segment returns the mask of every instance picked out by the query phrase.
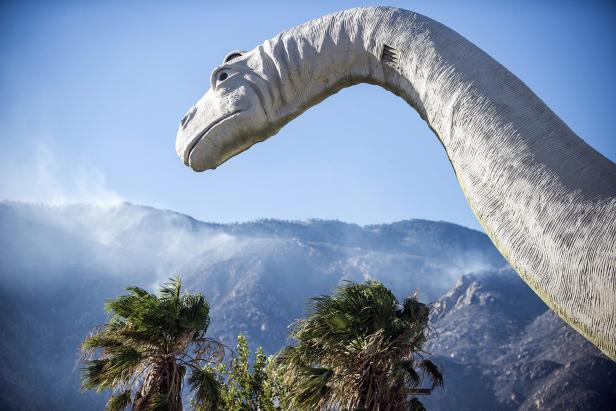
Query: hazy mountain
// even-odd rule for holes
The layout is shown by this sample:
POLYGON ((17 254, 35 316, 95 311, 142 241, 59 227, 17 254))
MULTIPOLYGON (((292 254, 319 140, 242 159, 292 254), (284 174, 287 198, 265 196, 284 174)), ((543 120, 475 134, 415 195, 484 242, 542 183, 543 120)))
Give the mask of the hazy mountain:
MULTIPOLYGON (((302 314, 306 298, 331 291, 333 286, 343 280, 361 281, 372 277, 385 283, 400 297, 420 288, 424 301, 434 300, 450 288, 461 274, 506 266, 505 262, 483 233, 448 223, 417 220, 365 227, 334 221, 290 222, 271 220, 225 225, 200 222, 182 214, 127 204, 107 208, 81 205, 58 207, 5 203, 0 208, 3 223, 0 240, 12 243, 1 260, 7 283, 13 285, 13 278, 20 283, 31 275, 34 279, 28 287, 37 288, 57 274, 72 279, 74 271, 82 271, 81 279, 96 276, 126 285, 133 284, 150 287, 177 273, 181 274, 190 290, 204 292, 212 306, 212 333, 231 343, 239 332, 247 332, 270 352, 276 351, 285 337, 287 324, 302 314), (16 264, 35 264, 31 267, 10 267, 16 264), (23 270, 30 273, 24 278, 23 270)), ((88 308, 97 313, 100 306, 88 308)))
POLYGON ((445 366, 447 388, 429 400, 435 409, 450 409, 451 399, 456 398, 457 408, 473 409, 508 408, 545 401, 567 405, 566 398, 607 399, 603 384, 588 377, 589 370, 612 372, 614 365, 563 323, 545 313, 546 308, 507 265, 485 234, 449 223, 417 220, 370 226, 315 220, 299 222, 267 220, 238 224, 203 223, 185 215, 127 203, 107 208, 83 205, 56 207, 0 202, 0 409, 31 409, 70 410, 101 409, 105 396, 80 392, 75 366, 79 342, 94 326, 104 321, 103 300, 118 295, 126 285, 136 285, 151 289, 170 276, 180 272, 188 289, 204 293, 212 306, 210 335, 232 344, 239 333, 247 334, 252 345, 261 345, 272 354, 285 343, 288 325, 303 314, 307 297, 330 292, 342 280, 378 279, 402 298, 419 288, 423 301, 437 301, 433 322, 438 339, 430 346, 445 366), (548 350, 558 337, 561 351, 548 350), (558 392, 569 384, 575 384, 575 391, 558 392))

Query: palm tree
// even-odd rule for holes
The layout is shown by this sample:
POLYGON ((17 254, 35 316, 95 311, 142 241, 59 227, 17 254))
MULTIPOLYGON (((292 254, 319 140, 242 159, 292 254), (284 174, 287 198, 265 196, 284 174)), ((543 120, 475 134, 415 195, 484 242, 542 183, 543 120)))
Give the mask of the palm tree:
POLYGON ((427 306, 419 302, 416 295, 409 297, 400 305, 394 295, 379 282, 370 281, 363 284, 348 283, 338 287, 333 295, 316 297, 311 300, 312 312, 309 316, 296 322, 290 336, 298 343, 284 349, 277 357, 284 381, 289 390, 289 401, 292 409, 395 410, 424 409, 415 395, 429 393, 434 387, 443 383, 442 375, 436 365, 426 358, 422 350, 425 341, 429 310, 427 306), (429 389, 418 389, 427 375, 433 381, 429 389))
POLYGON ((109 322, 96 328, 83 342, 81 347, 83 355, 82 389, 112 390, 112 395, 106 406, 106 410, 121 410, 132 405, 133 410, 163 410, 178 411, 182 409, 181 390, 186 371, 190 370, 189 383, 195 395, 196 403, 215 409, 219 398, 218 383, 209 365, 221 361, 226 349, 222 344, 205 337, 209 322, 209 306, 202 294, 181 294, 181 280, 176 278, 161 286, 157 296, 137 287, 128 287, 129 294, 109 300, 105 305, 105 309, 110 315, 109 322))

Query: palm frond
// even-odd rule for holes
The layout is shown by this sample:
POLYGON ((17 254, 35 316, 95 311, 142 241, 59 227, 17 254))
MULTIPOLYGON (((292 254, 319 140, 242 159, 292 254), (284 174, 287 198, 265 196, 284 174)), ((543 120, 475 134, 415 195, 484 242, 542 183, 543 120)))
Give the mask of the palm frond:
POLYGON ((122 346, 122 342, 118 340, 116 335, 110 335, 104 331, 100 331, 85 338, 81 345, 81 351, 88 351, 98 349, 112 349, 116 347, 122 346))
POLYGON ((198 295, 190 294, 184 296, 181 300, 180 308, 178 314, 180 326, 185 329, 205 332, 209 325, 209 306, 203 295, 198 295))
POLYGON ((119 380, 127 380, 141 363, 144 359, 140 352, 134 349, 127 347, 122 347, 119 349, 115 349, 109 354, 106 369, 108 374, 119 380))
POLYGON ((82 376, 81 386, 85 389, 95 389, 100 392, 104 390, 114 388, 106 378, 105 371, 108 361, 107 359, 94 359, 86 362, 85 366, 81 368, 82 376))
POLYGON ((401 360, 400 365, 404 371, 405 371, 407 376, 410 381, 410 386, 413 387, 417 387, 421 383, 421 379, 419 375, 416 370, 415 370, 413 361, 402 361, 401 360))
POLYGON ((334 373, 330 370, 325 368, 315 367, 304 367, 300 369, 301 377, 299 384, 291 389, 296 392, 296 397, 298 405, 312 409, 317 409, 322 398, 326 396, 329 390, 328 383, 334 373))
POLYGON ((420 401, 416 398, 412 398, 409 405, 409 411, 426 411, 426 409, 420 401))
POLYGON ((147 411, 168 411, 170 403, 168 396, 160 393, 155 393, 151 398, 147 406, 147 411))
POLYGON ((85 389, 95 389, 99 392, 106 389, 111 389, 120 384, 128 384, 133 376, 143 367, 144 363, 141 354, 135 350, 124 347, 118 349, 99 359, 86 360, 82 370, 82 387, 85 389))
POLYGON ((180 276, 175 278, 170 278, 167 283, 165 283, 161 286, 160 286, 158 294, 160 299, 163 300, 179 301, 180 299, 181 290, 182 282, 180 276))
POLYGON ((422 369, 429 375, 433 382, 432 387, 443 386, 443 377, 441 372, 437 366, 430 360, 425 359, 419 362, 419 367, 422 369))
POLYGON ((419 325, 425 326, 427 323, 429 315, 429 308, 424 304, 418 301, 418 295, 414 295, 410 297, 405 299, 403 303, 403 315, 405 319, 410 320, 415 323, 419 325))
POLYGON ((105 411, 122 411, 132 404, 131 395, 131 389, 123 391, 119 394, 111 396, 107 402, 105 407, 105 411))
POLYGON ((214 369, 207 367, 193 369, 188 379, 188 382, 192 390, 195 394, 195 400, 197 404, 204 406, 208 409, 217 410, 221 400, 220 395, 221 383, 217 380, 214 369))
POLYGON ((132 294, 137 296, 140 297, 144 297, 150 295, 147 291, 139 287, 134 286, 130 286, 125 288, 126 290, 131 292, 132 294))

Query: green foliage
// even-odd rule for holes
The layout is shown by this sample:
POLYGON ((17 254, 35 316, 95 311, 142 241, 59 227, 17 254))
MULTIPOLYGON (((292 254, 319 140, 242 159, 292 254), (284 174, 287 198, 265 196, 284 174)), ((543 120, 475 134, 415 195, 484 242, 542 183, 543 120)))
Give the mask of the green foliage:
POLYGON ((107 404, 107 410, 121 410, 132 404, 135 410, 181 410, 181 399, 182 382, 187 369, 191 372, 189 380, 191 388, 196 392, 197 401, 204 403, 216 402, 218 386, 202 372, 205 366, 220 361, 224 355, 224 349, 221 344, 205 337, 209 322, 209 305, 201 294, 181 294, 181 282, 178 277, 161 286, 157 296, 137 287, 127 287, 129 293, 110 300, 104 306, 110 317, 108 322, 94 330, 92 334, 85 338, 81 346, 83 357, 82 388, 100 391, 109 389, 119 393, 112 396, 107 404))
POLYGON ((240 335, 237 340, 237 352, 233 359, 227 364, 221 363, 209 370, 219 387, 220 396, 216 405, 201 405, 196 408, 200 410, 211 410, 218 409, 228 411, 271 411, 284 408, 284 388, 272 358, 266 357, 261 347, 256 350, 251 368, 250 363, 250 352, 246 336, 240 335))
POLYGON ((131 397, 131 390, 126 390, 116 395, 112 395, 106 404, 105 411, 121 411, 125 409, 132 404, 131 397))
POLYGON ((287 410, 291 409, 289 401, 288 389, 283 380, 283 369, 279 367, 274 356, 268 356, 265 371, 266 377, 264 385, 264 393, 265 397, 271 399, 272 404, 275 406, 274 409, 287 410))
POLYGON ((442 384, 442 377, 437 367, 430 361, 423 358, 422 347, 425 342, 429 309, 414 296, 406 298, 401 306, 394 295, 380 283, 371 281, 362 284, 348 283, 338 288, 333 295, 312 298, 312 313, 307 317, 296 322, 291 335, 298 344, 285 348, 278 355, 279 372, 288 390, 286 398, 290 409, 373 409, 406 410, 412 407, 418 410, 421 404, 413 395, 413 390, 421 386, 426 375, 433 380, 432 388, 442 384))

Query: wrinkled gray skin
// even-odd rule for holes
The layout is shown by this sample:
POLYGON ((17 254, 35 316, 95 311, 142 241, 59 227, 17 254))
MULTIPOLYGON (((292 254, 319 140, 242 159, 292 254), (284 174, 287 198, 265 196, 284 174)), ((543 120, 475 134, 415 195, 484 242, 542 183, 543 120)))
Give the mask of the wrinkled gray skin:
POLYGON ((428 18, 406 10, 380 7, 352 9, 329 15, 286 31, 246 53, 232 53, 212 74, 212 87, 184 118, 177 135, 176 150, 181 159, 195 171, 212 169, 255 144, 272 136, 284 125, 307 109, 343 88, 360 83, 379 85, 401 97, 420 114, 444 146, 468 202, 493 242, 521 276, 548 305, 611 358, 616 358, 616 166, 584 142, 522 82, 488 55, 452 30, 428 18))

